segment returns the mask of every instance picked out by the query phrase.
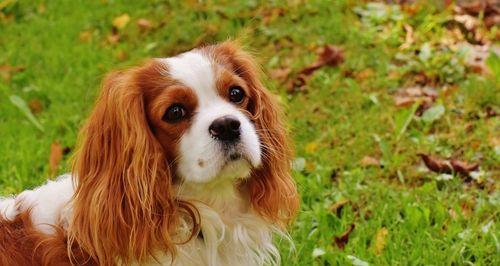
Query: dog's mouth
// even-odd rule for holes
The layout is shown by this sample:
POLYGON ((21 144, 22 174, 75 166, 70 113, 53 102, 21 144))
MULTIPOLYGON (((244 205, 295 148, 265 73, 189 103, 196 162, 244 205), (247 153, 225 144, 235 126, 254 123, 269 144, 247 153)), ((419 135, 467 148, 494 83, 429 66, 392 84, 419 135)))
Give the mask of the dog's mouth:
POLYGON ((234 149, 231 151, 226 150, 225 157, 223 164, 222 164, 219 172, 219 176, 225 178, 247 178, 254 167, 251 160, 248 155, 238 149, 234 149))
POLYGON ((238 160, 242 158, 242 157, 241 153, 233 153, 228 156, 228 160, 229 162, 238 160))

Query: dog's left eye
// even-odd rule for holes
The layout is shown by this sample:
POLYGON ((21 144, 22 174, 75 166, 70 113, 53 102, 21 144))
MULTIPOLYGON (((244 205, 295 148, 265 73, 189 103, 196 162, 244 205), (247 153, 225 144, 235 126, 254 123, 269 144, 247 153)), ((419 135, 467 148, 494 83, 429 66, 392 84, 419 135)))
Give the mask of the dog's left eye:
POLYGON ((231 86, 229 90, 229 100, 232 102, 236 103, 240 103, 243 99, 245 95, 245 93, 242 87, 238 86, 231 86))
POLYGON ((185 117, 186 113, 185 107, 179 104, 172 104, 167 110, 161 119, 169 123, 174 123, 179 121, 185 117))

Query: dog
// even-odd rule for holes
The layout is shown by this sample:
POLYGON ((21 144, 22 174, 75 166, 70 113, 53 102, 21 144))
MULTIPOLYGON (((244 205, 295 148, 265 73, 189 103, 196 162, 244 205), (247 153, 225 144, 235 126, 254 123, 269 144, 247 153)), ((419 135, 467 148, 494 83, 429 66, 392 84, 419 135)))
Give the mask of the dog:
POLYGON ((173 57, 152 59, 139 66, 108 74, 104 80, 95 106, 79 135, 71 172, 41 186, 0 200, 0 265, 270 265, 279 265, 281 258, 272 238, 277 235, 287 238, 286 227, 297 213, 299 202, 296 186, 291 176, 291 150, 277 100, 263 85, 260 79, 261 71, 252 56, 233 41, 197 48, 173 57))

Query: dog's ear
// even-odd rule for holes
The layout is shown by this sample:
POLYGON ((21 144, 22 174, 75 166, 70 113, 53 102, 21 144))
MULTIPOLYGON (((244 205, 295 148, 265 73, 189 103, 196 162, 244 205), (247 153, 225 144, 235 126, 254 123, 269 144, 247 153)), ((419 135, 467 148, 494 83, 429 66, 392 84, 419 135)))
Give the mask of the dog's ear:
POLYGON ((251 97, 248 110, 254 123, 260 139, 262 150, 262 166, 254 171, 247 184, 253 207, 256 211, 265 217, 283 226, 287 224, 295 215, 299 206, 299 200, 295 184, 291 176, 291 169, 292 152, 289 142, 287 132, 282 120, 282 112, 276 99, 263 85, 260 79, 261 70, 251 55, 241 49, 237 43, 230 41, 217 45, 214 49, 221 59, 222 63, 229 64, 235 73, 245 80, 251 91, 251 97))
POLYGON ((140 261, 150 255, 156 249, 163 249, 175 254, 175 248, 170 234, 175 227, 177 214, 183 203, 175 201, 170 170, 161 146, 148 125, 145 108, 144 91, 139 81, 141 76, 156 71, 152 62, 139 67, 109 74, 103 83, 98 101, 80 134, 80 141, 73 165, 73 174, 77 185, 73 203, 73 217, 68 229, 69 240, 77 243, 101 265, 115 264, 118 257, 121 263, 129 264, 131 259, 140 261))

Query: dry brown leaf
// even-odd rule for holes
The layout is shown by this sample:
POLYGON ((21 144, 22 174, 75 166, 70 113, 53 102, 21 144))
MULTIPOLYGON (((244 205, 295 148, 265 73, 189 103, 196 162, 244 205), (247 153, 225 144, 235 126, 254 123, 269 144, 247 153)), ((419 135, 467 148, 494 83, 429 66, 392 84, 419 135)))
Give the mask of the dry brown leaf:
POLYGON ((341 211, 346 204, 349 203, 349 200, 344 198, 342 198, 331 206, 330 209, 331 212, 336 213, 337 216, 340 216, 341 211))
POLYGON ((112 24, 115 28, 119 29, 123 29, 129 22, 130 20, 130 16, 127 14, 123 14, 113 19, 112 24))
POLYGON ((388 231, 387 228, 383 227, 382 228, 378 230, 374 238, 373 242, 371 246, 372 250, 376 255, 380 255, 385 247, 386 245, 386 240, 388 235, 388 231))
POLYGON ((143 32, 150 30, 153 26, 151 21, 143 18, 136 20, 136 23, 139 29, 143 32))
POLYGON ((40 100, 38 99, 33 99, 28 102, 28 105, 30 109, 33 114, 39 114, 43 110, 43 106, 40 100))
POLYGON ((306 85, 310 75, 315 71, 320 68, 324 66, 330 66, 334 67, 340 64, 344 61, 344 54, 341 48, 336 47, 332 45, 327 44, 322 47, 318 50, 317 55, 317 59, 310 65, 305 67, 297 73, 296 77, 289 81, 287 87, 287 92, 301 92, 306 91, 306 85))
POLYGON ((399 49, 404 50, 410 48, 413 43, 414 43, 413 28, 408 24, 404 24, 403 26, 406 32, 405 41, 399 48, 399 49))
POLYGON ((367 68, 355 74, 355 76, 356 80, 360 81, 365 80, 374 76, 375 73, 374 73, 373 69, 369 68, 367 68))
POLYGON ((107 36, 107 40, 109 44, 115 44, 119 42, 121 38, 119 34, 116 33, 112 33, 107 36))
POLYGON ((428 169, 434 172, 441 173, 448 173, 448 174, 452 173, 453 169, 451 165, 448 161, 437 158, 424 154, 420 153, 422 154, 418 154, 422 159, 428 169))
POLYGON ((20 72, 25 70, 27 68, 24 66, 18 66, 4 65, 0 65, 0 72, 20 72))
POLYGON ((279 7, 272 7, 274 8, 264 10, 261 12, 262 16, 262 20, 264 24, 264 25, 268 25, 275 21, 278 18, 284 15, 285 14, 285 10, 283 8, 279 7))
POLYGON ((369 156, 364 156, 360 162, 360 165, 364 167, 371 166, 380 166, 380 161, 377 159, 373 157, 369 156))
POLYGON ((306 85, 308 81, 310 78, 310 76, 303 74, 299 74, 293 79, 292 79, 288 82, 287 89, 288 92, 304 92, 307 90, 306 85))
POLYGON ((22 66, 1 65, 0 66, 0 77, 1 77, 6 81, 10 81, 11 78, 14 73, 25 71, 26 67, 22 66))
POLYGON ((486 117, 489 118, 490 118, 498 116, 498 112, 491 106, 487 106, 485 109, 486 113, 486 117))
POLYGON ((338 65, 344 61, 344 55, 343 50, 339 48, 332 45, 327 44, 321 48, 318 52, 317 56, 317 60, 310 65, 302 69, 298 74, 310 75, 316 70, 326 65, 334 67, 338 65))
POLYGON ((63 153, 63 149, 59 141, 54 141, 51 145, 50 151, 49 164, 49 171, 51 176, 53 176, 57 173, 58 166, 62 158, 63 153))
POLYGON ((479 163, 470 163, 456 159, 447 160, 441 159, 424 154, 420 153, 419 155, 422 159, 427 168, 432 171, 438 173, 442 173, 451 174, 454 172, 466 177, 470 177, 470 173, 479 169, 479 163))
POLYGON ((477 163, 469 164, 468 162, 462 161, 456 159, 452 159, 450 162, 455 172, 456 172, 464 176, 469 176, 471 171, 472 172, 478 170, 479 166, 479 164, 477 163))
POLYGON ((436 90, 430 87, 414 86, 416 87, 411 87, 397 90, 393 97, 394 102, 397 107, 410 107, 415 103, 419 103, 419 106, 416 112, 416 116, 422 116, 423 112, 432 106, 438 96, 438 94, 436 90))
POLYGON ((352 233, 355 228, 355 224, 351 224, 347 230, 339 236, 334 237, 334 243, 342 250, 344 249, 346 244, 348 243, 350 234, 352 233))
POLYGON ((290 73, 291 73, 291 69, 287 67, 284 67, 275 69, 269 71, 270 76, 274 79, 279 80, 277 81, 283 82, 287 80, 290 73))
POLYGON ((409 107, 413 105, 416 101, 416 99, 412 97, 404 96, 394 96, 393 98, 397 107, 409 107))
POLYGON ((490 45, 472 45, 465 42, 462 42, 458 44, 468 48, 468 52, 465 59, 466 64, 470 69, 476 73, 483 74, 489 74, 490 71, 486 63, 486 61, 490 54, 490 45))

